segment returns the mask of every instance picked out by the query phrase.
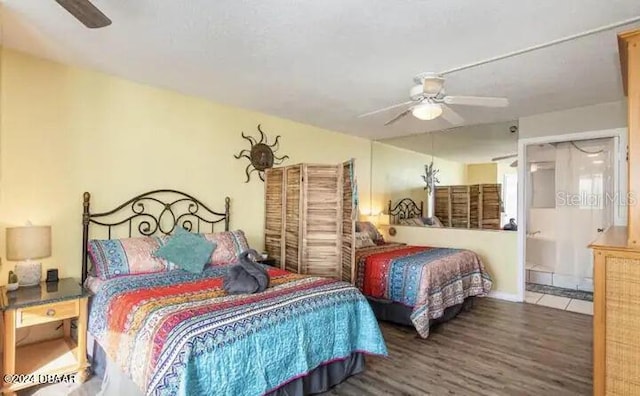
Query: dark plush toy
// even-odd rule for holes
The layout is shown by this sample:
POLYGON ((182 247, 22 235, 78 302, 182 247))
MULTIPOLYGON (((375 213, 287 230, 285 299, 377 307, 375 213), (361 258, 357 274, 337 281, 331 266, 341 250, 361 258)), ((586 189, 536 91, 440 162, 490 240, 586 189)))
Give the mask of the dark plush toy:
POLYGON ((254 249, 250 249, 241 253, 239 257, 239 263, 231 267, 224 277, 223 284, 224 290, 230 294, 249 294, 261 292, 267 289, 270 280, 267 271, 261 266, 251 259, 250 256, 259 257, 259 255, 254 249))
POLYGON ((502 230, 517 231, 517 225, 514 218, 512 218, 508 221, 510 222, 504 226, 502 230))

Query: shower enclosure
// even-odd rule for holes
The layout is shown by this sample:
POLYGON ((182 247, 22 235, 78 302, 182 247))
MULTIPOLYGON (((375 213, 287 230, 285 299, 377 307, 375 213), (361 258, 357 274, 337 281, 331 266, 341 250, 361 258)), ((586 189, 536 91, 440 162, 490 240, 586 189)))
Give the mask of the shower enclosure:
POLYGON ((618 197, 615 192, 616 163, 615 138, 606 138, 526 146, 528 193, 526 199, 528 214, 526 241, 526 283, 590 292, 593 291, 592 271, 593 259, 588 244, 614 222, 614 211, 622 197, 618 197))

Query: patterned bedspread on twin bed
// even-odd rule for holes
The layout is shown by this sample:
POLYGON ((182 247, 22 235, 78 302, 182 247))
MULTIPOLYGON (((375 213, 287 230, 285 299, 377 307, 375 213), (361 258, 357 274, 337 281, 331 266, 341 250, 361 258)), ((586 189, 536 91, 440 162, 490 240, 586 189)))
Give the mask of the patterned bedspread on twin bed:
POLYGON ((411 319, 419 335, 425 338, 429 335, 429 320, 441 317, 446 308, 462 303, 465 298, 473 296, 484 296, 490 291, 492 283, 490 275, 486 271, 480 257, 472 251, 457 249, 409 246, 402 244, 391 243, 383 245, 358 249, 356 253, 356 262, 357 284, 366 296, 402 304, 413 308, 411 319))
POLYGON ((355 352, 386 355, 386 348, 377 323, 366 299, 356 288, 346 283, 328 279, 298 275, 270 267, 271 285, 266 292, 250 295, 228 296, 222 288, 222 278, 226 265, 206 269, 202 275, 178 271, 115 278, 101 283, 92 300, 89 321, 89 330, 111 359, 147 394, 162 395, 212 394, 221 395, 258 395, 263 394, 307 373, 318 366, 348 357, 355 352))

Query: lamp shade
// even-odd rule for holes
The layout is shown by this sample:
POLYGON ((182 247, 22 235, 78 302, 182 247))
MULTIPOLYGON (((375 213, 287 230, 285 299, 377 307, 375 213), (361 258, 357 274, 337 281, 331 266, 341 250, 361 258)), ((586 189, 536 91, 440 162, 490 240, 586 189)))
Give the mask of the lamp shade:
POLYGON ((378 215, 368 215, 366 216, 365 217, 365 221, 367 221, 377 226, 378 219, 378 215))
POLYGON ((390 225, 390 216, 387 214, 382 213, 378 215, 378 224, 382 226, 390 225))
POLYGON ((6 229, 6 252, 7 260, 14 261, 29 260, 43 258, 51 256, 51 226, 25 226, 23 227, 11 227, 6 229))

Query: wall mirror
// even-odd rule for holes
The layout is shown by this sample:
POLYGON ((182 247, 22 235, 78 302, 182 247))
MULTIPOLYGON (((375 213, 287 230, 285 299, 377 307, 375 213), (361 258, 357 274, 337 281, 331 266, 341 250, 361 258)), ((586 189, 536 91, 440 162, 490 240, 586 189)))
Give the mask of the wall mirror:
POLYGON ((518 125, 517 121, 467 126, 379 140, 372 144, 372 194, 371 213, 380 225, 397 225, 423 227, 447 227, 489 230, 511 229, 517 222, 517 157, 518 125))

